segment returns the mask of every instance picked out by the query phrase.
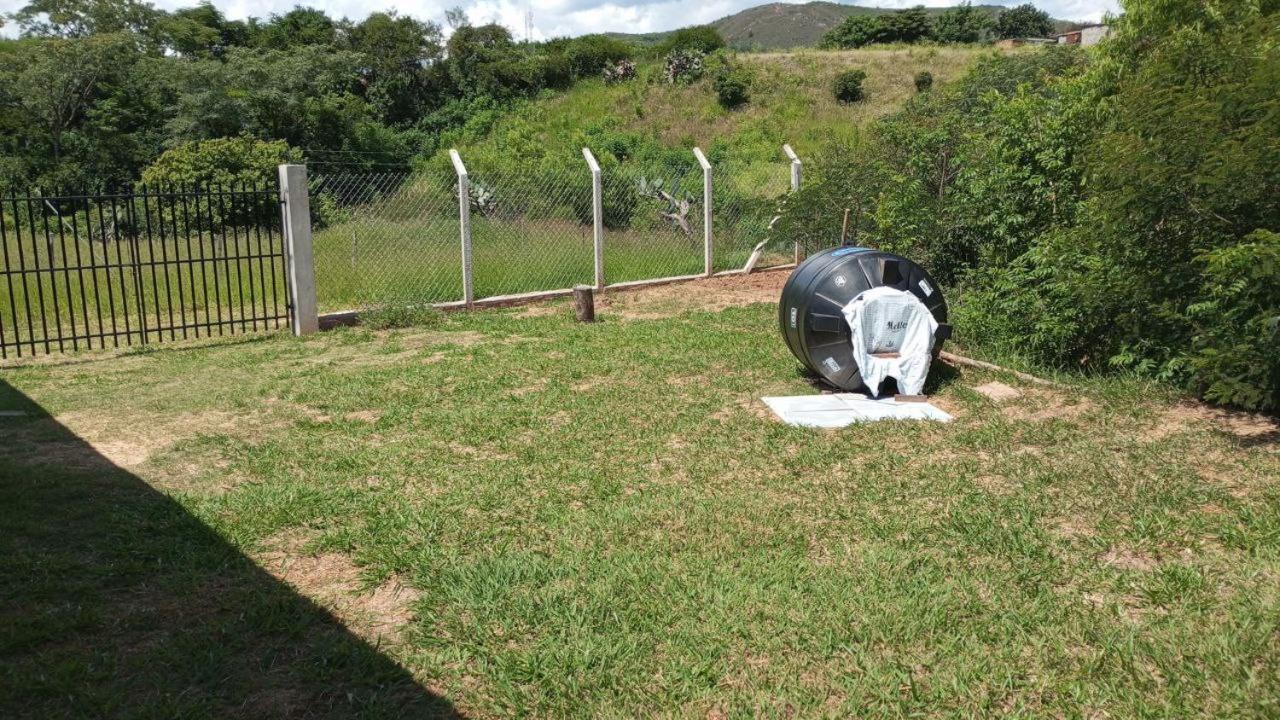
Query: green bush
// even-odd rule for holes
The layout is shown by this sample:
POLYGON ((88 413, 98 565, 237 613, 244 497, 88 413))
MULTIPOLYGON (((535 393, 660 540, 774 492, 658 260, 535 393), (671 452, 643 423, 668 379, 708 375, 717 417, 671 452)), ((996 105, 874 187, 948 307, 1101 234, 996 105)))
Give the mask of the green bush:
POLYGON ((917 92, 924 92, 930 90, 933 84, 933 75, 928 71, 921 71, 915 75, 913 81, 917 92))
POLYGON ((725 65, 716 74, 713 84, 719 104, 726 109, 733 109, 741 106, 749 101, 752 76, 748 70, 740 66, 725 65))
POLYGON ((658 55, 668 55, 677 51, 688 51, 706 55, 726 46, 725 40, 716 29, 708 25, 683 28, 672 32, 664 42, 657 46, 658 55))
POLYGON ((263 185, 275 182, 278 164, 302 162, 302 153, 282 141, 264 141, 246 136, 183 143, 166 151, 142 172, 142 183, 149 186, 198 186, 227 187, 251 184, 263 185))
POLYGON ((866 72, 859 69, 850 69, 837 74, 833 84, 833 93, 836 100, 842 103, 850 103, 862 101, 865 97, 862 85, 866 77, 866 72))
POLYGON ((1187 309, 1193 325, 1193 350, 1189 362, 1198 389, 1211 401, 1267 410, 1280 409, 1280 248, 1280 234, 1259 229, 1246 237, 1244 242, 1213 251, 1203 256, 1206 281, 1204 299, 1187 309))

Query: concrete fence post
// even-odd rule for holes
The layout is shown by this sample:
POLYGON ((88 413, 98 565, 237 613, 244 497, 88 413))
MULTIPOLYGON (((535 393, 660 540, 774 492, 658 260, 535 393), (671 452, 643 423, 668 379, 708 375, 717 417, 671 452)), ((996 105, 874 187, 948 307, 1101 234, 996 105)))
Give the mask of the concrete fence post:
POLYGON ((705 276, 711 276, 714 271, 713 234, 713 206, 712 167, 700 148, 694 147, 693 152, 703 172, 704 255, 704 272, 705 276))
POLYGON ((593 154, 589 148, 583 147, 582 152, 591 173, 592 183, 593 238, 594 250, 594 285, 597 290, 601 290, 605 287, 604 262, 603 197, 601 168, 593 154))
POLYGON ((319 326, 307 175, 306 165, 283 164, 278 166, 280 195, 283 206, 282 221, 288 270, 290 301, 292 308, 292 331, 295 336, 309 335, 318 331, 319 326))
POLYGON ((450 149, 449 154, 457 176, 458 186, 461 251, 461 259, 463 294, 463 300, 469 307, 474 301, 474 293, 472 267, 472 241, 470 215, 470 187, 468 173, 457 149, 450 149))
MULTIPOLYGON (((798 156, 789 144, 783 144, 783 151, 790 161, 790 191, 793 193, 799 190, 802 178, 802 162, 798 156)), ((794 263, 799 264, 801 257, 801 246, 799 241, 794 242, 794 263)))

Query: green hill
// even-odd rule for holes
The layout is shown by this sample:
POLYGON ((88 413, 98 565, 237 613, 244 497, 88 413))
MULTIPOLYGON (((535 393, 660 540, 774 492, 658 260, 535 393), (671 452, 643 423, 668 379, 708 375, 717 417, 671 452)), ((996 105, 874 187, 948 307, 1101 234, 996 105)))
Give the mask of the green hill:
POLYGON ((787 143, 807 155, 833 137, 851 135, 872 119, 897 110, 916 92, 912 79, 917 72, 930 71, 940 86, 962 75, 974 57, 991 50, 970 46, 923 47, 889 46, 847 51, 802 50, 766 53, 742 53, 736 57, 752 74, 751 100, 741 108, 728 111, 718 104, 709 74, 691 85, 673 85, 662 82, 660 62, 642 62, 637 80, 610 86, 596 79, 580 82, 567 92, 529 103, 497 120, 463 132, 461 137, 450 138, 472 158, 498 161, 517 149, 528 155, 575 158, 584 143, 603 149, 622 140, 653 148, 680 148, 682 153, 697 145, 738 167, 761 165, 776 173, 781 166, 781 144, 787 143), (831 88, 835 75, 848 67, 866 70, 866 101, 843 106, 834 99, 831 88))
MULTIPOLYGON (((774 2, 750 8, 714 21, 711 25, 717 29, 731 47, 744 50, 774 50, 816 46, 826 32, 848 17, 855 15, 876 15, 894 12, 894 9, 816 1, 802 4, 774 2)), ((643 45, 659 44, 669 32, 640 34, 613 33, 612 35, 643 45)), ((1006 8, 997 5, 979 5, 975 7, 995 15, 1006 8)), ((1069 21, 1054 20, 1056 30, 1060 30, 1077 25, 1069 21)), ((926 8, 929 15, 936 16, 949 9, 945 7, 926 8)))

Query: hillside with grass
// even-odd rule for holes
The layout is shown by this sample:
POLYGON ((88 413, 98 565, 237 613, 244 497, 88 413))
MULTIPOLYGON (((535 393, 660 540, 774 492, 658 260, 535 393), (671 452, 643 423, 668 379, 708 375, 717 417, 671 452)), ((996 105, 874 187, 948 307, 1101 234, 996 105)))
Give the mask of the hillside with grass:
POLYGON ((803 50, 792 52, 735 54, 726 61, 740 67, 749 78, 749 100, 737 109, 727 109, 717 101, 712 68, 694 83, 680 84, 664 83, 662 61, 640 63, 635 80, 611 85, 597 79, 580 82, 572 90, 536 101, 497 117, 480 117, 449 139, 476 164, 557 156, 578 162, 580 148, 590 146, 599 156, 622 162, 645 162, 673 155, 693 161, 688 149, 701 146, 713 161, 740 169, 766 166, 783 176, 781 144, 789 143, 804 157, 835 137, 849 137, 873 120, 898 110, 917 92, 913 80, 918 73, 930 72, 937 88, 961 77, 974 57, 993 52, 985 47, 957 46, 936 47, 884 46, 852 51, 803 50), (841 104, 832 93, 834 78, 848 68, 866 71, 863 101, 841 104))
MULTIPOLYGON (((746 50, 775 50, 817 46, 823 35, 849 17, 861 15, 875 16, 893 13, 896 9, 844 4, 818 1, 801 4, 775 2, 755 6, 727 16, 710 23, 725 39, 729 47, 746 50)), ((671 32, 637 34, 614 33, 613 36, 642 45, 657 45, 664 41, 671 32)), ((977 10, 994 16, 1005 10, 1001 5, 974 5, 977 10)), ((1077 27, 1071 20, 1054 19, 1055 32, 1077 27)), ((936 17, 951 8, 945 7, 934 7, 925 9, 929 17, 936 17)))

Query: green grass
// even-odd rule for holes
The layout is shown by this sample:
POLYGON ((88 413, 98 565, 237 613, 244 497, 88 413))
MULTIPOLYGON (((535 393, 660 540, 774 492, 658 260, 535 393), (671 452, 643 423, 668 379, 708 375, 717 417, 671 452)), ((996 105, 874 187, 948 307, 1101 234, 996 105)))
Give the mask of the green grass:
POLYGON ((776 310, 771 304, 625 320, 622 296, 592 325, 575 324, 563 303, 548 314, 516 310, 430 318, 430 328, 393 331, 343 330, 300 340, 279 336, 233 345, 164 349, 112 359, 6 368, 0 409, 27 410, 30 417, 0 421, 0 716, 408 715, 412 698, 439 710, 441 698, 470 716, 785 716, 1268 717, 1280 695, 1280 472, 1275 429, 1241 435, 1153 385, 1123 379, 1079 380, 1051 392, 1017 383, 1025 397, 998 407, 971 389, 993 376, 937 368, 929 391, 957 417, 952 424, 878 424, 825 432, 787 428, 762 413, 760 395, 813 392, 776 335, 776 310), (380 610, 400 632, 377 632, 341 598, 373 597, 395 583, 409 588, 400 611, 380 610), (353 569, 327 586, 305 576, 299 587, 337 615, 330 618, 254 566, 287 576, 318 563, 353 569), (116 457, 128 470, 91 461, 97 451, 116 457))

